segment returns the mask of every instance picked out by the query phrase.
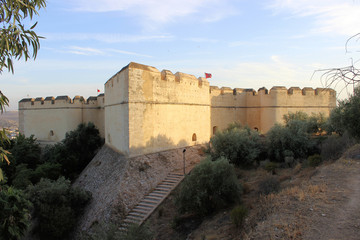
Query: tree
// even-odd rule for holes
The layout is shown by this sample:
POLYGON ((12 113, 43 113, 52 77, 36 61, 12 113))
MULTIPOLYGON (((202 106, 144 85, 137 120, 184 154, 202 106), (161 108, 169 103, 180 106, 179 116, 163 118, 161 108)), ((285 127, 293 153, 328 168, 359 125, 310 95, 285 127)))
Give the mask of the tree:
MULTIPOLYGON (((349 93, 347 94, 350 95, 348 89, 349 86, 352 86, 353 90, 352 93, 355 94, 355 90, 356 84, 360 83, 360 69, 354 65, 360 61, 356 61, 354 62, 351 58, 351 62, 350 66, 329 68, 325 69, 321 69, 314 71, 313 76, 317 73, 321 73, 320 78, 323 85, 327 88, 333 87, 337 87, 339 84, 343 84, 343 86, 339 93, 345 90, 349 93)), ((358 33, 348 38, 345 44, 345 53, 350 53, 349 48, 349 44, 353 41, 358 42, 360 39, 360 33, 358 33)))
POLYGON ((91 193, 76 187, 72 187, 69 180, 66 180, 62 177, 55 181, 47 179, 42 179, 34 186, 29 186, 27 190, 29 200, 33 203, 35 212, 34 211, 34 216, 37 220, 39 224, 34 229, 35 233, 39 234, 41 239, 66 239, 76 225, 78 218, 91 198, 91 193))
POLYGON ((22 191, 12 188, 13 187, 2 186, 0 189, 0 240, 4 240, 21 239, 30 224, 30 211, 31 203, 25 197, 22 191))
POLYGON ((186 176, 183 182, 181 183, 179 192, 177 193, 175 201, 180 213, 194 213, 203 216, 210 214, 217 210, 227 206, 232 203, 239 202, 242 189, 237 179, 233 165, 230 164, 228 159, 221 157, 213 161, 209 158, 204 160, 194 168, 190 174, 186 176))
POLYGON ((100 136, 99 130, 95 126, 93 123, 89 122, 88 124, 82 123, 78 125, 77 129, 66 133, 65 139, 61 142, 54 145, 45 149, 43 156, 43 161, 46 162, 60 163, 62 167, 62 174, 67 178, 72 180, 76 178, 92 159, 95 155, 100 147, 103 145, 104 141, 100 136))
POLYGON ((360 87, 354 89, 354 95, 350 96, 350 98, 339 102, 339 106, 332 111, 330 115, 329 122, 329 129, 338 133, 343 134, 346 130, 353 137, 358 140, 360 140, 360 121, 359 123, 360 115, 360 110, 359 112, 360 104, 360 87))
POLYGON ((228 159, 232 163, 241 166, 245 167, 250 166, 258 157, 261 151, 261 146, 260 137, 258 132, 247 127, 242 127, 235 124, 231 124, 228 128, 223 131, 218 131, 210 140, 211 148, 210 146, 209 152, 212 158, 216 159, 220 157, 224 157, 228 159))
MULTIPOLYGON (((1 8, 0 11, 0 21, 2 25, 0 32, 1 39, 0 40, 0 74, 4 69, 8 69, 8 71, 14 73, 13 62, 14 59, 19 60, 24 58, 25 62, 31 58, 35 59, 40 46, 39 39, 43 37, 37 35, 33 30, 36 26, 37 22, 28 29, 23 22, 32 19, 34 15, 38 15, 39 10, 46 7, 46 0, 1 0, 0 3, 1 8)), ((9 102, 8 98, 0 91, 0 109, 2 114, 9 102)), ((9 152, 0 147, 0 160, 4 162, 4 158, 8 164, 10 163, 7 158, 9 152)), ((8 140, 5 134, 1 134, 0 137, 1 142, 8 140)), ((0 168, 0 182, 2 179, 2 173, 0 168)))

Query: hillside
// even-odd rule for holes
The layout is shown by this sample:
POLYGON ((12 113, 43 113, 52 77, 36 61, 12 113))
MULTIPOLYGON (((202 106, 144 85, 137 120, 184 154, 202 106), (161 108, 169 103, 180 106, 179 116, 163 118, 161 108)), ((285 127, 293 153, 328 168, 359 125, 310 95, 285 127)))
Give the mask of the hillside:
POLYGON ((292 169, 279 169, 274 176, 282 183, 280 192, 264 196, 258 193, 258 183, 270 174, 261 169, 244 171, 239 169, 237 172, 239 179, 244 185, 246 190, 243 197, 243 202, 249 209, 249 214, 244 225, 243 229, 238 229, 231 223, 230 216, 231 207, 205 219, 203 221, 193 216, 177 216, 173 202, 174 194, 170 195, 151 217, 148 222, 152 229, 156 234, 156 239, 208 239, 265 239, 325 239, 359 239, 358 234, 360 226, 360 221, 358 217, 360 212, 360 163, 359 158, 360 146, 356 145, 335 162, 326 163, 316 168, 303 168, 299 165, 292 169))
POLYGON ((0 128, 18 128, 19 122, 18 124, 19 120, 18 111, 7 111, 0 115, 0 128))

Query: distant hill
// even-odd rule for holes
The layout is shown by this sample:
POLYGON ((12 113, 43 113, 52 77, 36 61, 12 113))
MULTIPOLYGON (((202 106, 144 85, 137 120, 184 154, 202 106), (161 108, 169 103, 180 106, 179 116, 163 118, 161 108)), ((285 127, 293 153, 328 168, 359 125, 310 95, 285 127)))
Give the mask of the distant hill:
POLYGON ((7 128, 14 127, 18 128, 19 122, 19 120, 18 111, 7 111, 0 115, 0 128, 4 128, 3 127, 7 128))

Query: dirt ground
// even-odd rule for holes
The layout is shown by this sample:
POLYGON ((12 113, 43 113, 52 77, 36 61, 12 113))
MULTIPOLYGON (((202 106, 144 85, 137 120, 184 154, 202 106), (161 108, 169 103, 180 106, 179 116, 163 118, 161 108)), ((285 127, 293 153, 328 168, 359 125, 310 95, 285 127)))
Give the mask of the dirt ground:
POLYGON ((147 222, 154 231, 158 240, 179 239, 210 240, 221 239, 228 240, 232 239, 261 240, 277 239, 336 240, 344 239, 345 240, 360 239, 360 146, 356 146, 335 162, 325 163, 315 168, 302 168, 300 164, 293 168, 276 170, 275 176, 281 183, 281 190, 277 193, 265 196, 258 193, 258 183, 270 175, 264 169, 250 170, 237 170, 239 181, 246 186, 243 196, 243 204, 248 207, 249 213, 242 228, 238 228, 231 222, 230 215, 233 206, 205 219, 199 219, 192 215, 179 216, 173 203, 174 195, 170 195, 160 207, 154 213, 147 222))

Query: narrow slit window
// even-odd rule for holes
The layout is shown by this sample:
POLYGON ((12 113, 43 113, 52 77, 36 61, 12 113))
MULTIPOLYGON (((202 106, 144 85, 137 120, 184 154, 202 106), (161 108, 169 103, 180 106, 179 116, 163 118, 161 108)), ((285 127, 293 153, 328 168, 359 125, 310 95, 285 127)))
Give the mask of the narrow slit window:
POLYGON ((197 141, 197 137, 195 133, 192 135, 192 141, 197 141))

